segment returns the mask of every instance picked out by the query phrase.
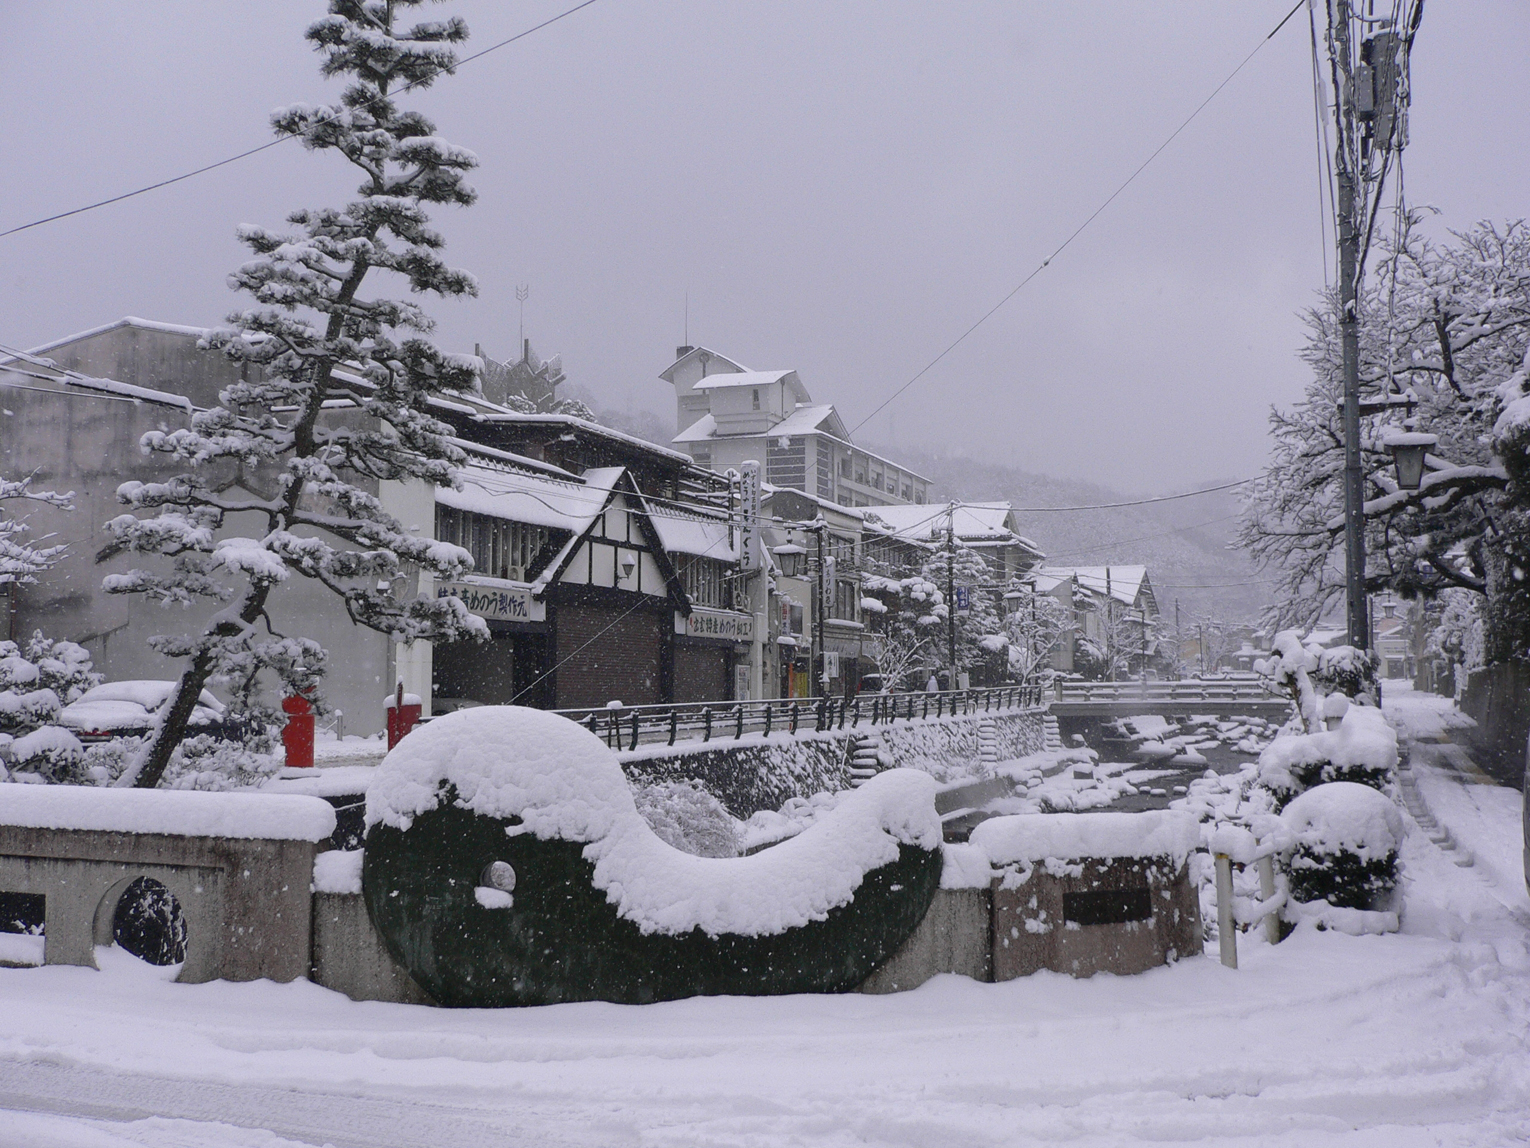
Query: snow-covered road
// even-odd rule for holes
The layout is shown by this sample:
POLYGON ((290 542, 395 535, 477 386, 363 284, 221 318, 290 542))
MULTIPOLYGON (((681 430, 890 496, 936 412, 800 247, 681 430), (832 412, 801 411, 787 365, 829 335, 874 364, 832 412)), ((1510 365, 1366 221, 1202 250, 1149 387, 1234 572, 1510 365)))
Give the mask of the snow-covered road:
POLYGON ((1379 938, 1302 932, 1273 949, 1245 935, 1237 972, 1200 957, 1138 977, 1075 981, 1049 973, 994 986, 946 976, 903 995, 690 1000, 642 1008, 587 1004, 518 1011, 454 1011, 352 1002, 306 983, 178 986, 145 975, 137 964, 100 972, 62 968, 0 971, 0 1141, 2 1148, 122 1148, 126 1145, 262 1146, 683 1145, 953 1145, 1177 1143, 1287 1145, 1495 1145, 1530 1141, 1530 902, 1519 874, 1517 794, 1464 783, 1444 767, 1415 766, 1435 816, 1478 861, 1463 869, 1416 831, 1405 846, 1407 901, 1403 933, 1379 938))

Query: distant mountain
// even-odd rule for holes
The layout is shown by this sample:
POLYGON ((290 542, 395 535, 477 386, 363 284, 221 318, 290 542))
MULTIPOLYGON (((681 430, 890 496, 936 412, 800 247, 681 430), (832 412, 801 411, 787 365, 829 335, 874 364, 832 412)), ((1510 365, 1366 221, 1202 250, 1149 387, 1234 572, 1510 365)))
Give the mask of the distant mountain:
POLYGON ((988 461, 904 446, 887 449, 873 448, 932 479, 931 500, 1007 500, 1016 507, 1021 531, 1046 553, 1048 563, 1062 565, 1146 564, 1164 617, 1171 622, 1177 598, 1187 632, 1194 616, 1231 622, 1254 621, 1268 602, 1270 587, 1241 550, 1233 549, 1241 492, 1236 489, 1148 505, 1091 511, 1026 511, 1019 508, 1065 507, 1124 502, 1139 497, 1081 481, 1055 478, 988 461))

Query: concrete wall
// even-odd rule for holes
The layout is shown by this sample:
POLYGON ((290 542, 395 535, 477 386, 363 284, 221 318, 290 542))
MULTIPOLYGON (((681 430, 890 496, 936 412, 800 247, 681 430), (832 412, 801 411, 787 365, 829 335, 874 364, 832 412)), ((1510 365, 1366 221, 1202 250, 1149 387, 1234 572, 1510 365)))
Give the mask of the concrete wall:
POLYGON ((993 979, 1004 980, 1046 969, 1084 978, 1098 972, 1134 974, 1201 951, 1201 931, 1197 890, 1189 878, 1187 862, 1174 868, 1168 858, 1085 858, 1061 865, 1052 862, 1008 873, 993 888, 993 979), (1144 919, 1093 923, 1068 910, 1069 895, 1129 894, 1140 893, 1151 914, 1144 919))
POLYGON ((948 973, 963 975, 985 983, 993 980, 992 941, 993 893, 988 889, 943 889, 938 889, 925 918, 895 954, 860 987, 863 993, 886 993, 911 990, 937 974, 948 973))
POLYGON ((311 978, 315 983, 342 993, 353 1000, 371 1000, 415 1004, 434 1004, 433 1000, 390 955, 372 924, 361 894, 316 893, 313 897, 312 923, 311 978))
POLYGON ((1527 740, 1530 736, 1530 663, 1501 663, 1471 671, 1461 699, 1461 709, 1478 723, 1469 735, 1473 747, 1479 751, 1486 765, 1496 777, 1516 785, 1523 780, 1526 762, 1527 740))
POLYGON ((94 946, 112 943, 112 921, 119 896, 134 879, 147 876, 165 885, 180 903, 187 924, 187 956, 177 980, 192 983, 215 979, 288 981, 308 975, 312 904, 310 891, 317 844, 304 841, 254 840, 0 826, 0 890, 45 896, 44 963, 95 966, 94 946))

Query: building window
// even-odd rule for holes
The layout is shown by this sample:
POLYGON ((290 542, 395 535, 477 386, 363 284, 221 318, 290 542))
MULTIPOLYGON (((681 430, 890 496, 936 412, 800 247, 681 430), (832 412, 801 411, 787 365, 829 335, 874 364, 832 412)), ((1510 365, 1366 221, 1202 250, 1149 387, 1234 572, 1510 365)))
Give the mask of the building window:
POLYGON ((855 622, 859 587, 854 581, 837 580, 830 614, 833 618, 855 622))
POLYGON ((867 484, 867 475, 865 469, 857 468, 855 472, 855 476, 854 481, 863 486, 867 484))
POLYGON ((697 466, 706 469, 711 469, 711 453, 709 449, 694 449, 692 453, 693 458, 697 466))
POLYGON ((817 493, 820 498, 832 501, 834 485, 831 470, 831 459, 825 443, 820 439, 816 444, 816 483, 817 493))
POLYGON ((435 539, 460 546, 469 551, 474 560, 474 573, 490 577, 515 581, 526 581, 537 560, 546 550, 550 535, 548 529, 437 505, 435 539))
POLYGON ((721 609, 731 609, 733 604, 726 575, 729 565, 720 561, 699 556, 678 555, 678 571, 686 594, 693 605, 721 609))
POLYGON ((759 388, 752 388, 752 410, 757 411, 761 410, 761 402, 759 388))
POLYGON ((838 472, 841 478, 850 478, 852 473, 852 467, 851 460, 847 457, 840 457, 838 472))
POLYGON ((902 497, 904 501, 911 501, 912 497, 912 486, 906 482, 902 488, 902 497))
POLYGON ((794 489, 806 493, 806 437, 773 437, 768 440, 766 456, 766 481, 776 486, 794 489))

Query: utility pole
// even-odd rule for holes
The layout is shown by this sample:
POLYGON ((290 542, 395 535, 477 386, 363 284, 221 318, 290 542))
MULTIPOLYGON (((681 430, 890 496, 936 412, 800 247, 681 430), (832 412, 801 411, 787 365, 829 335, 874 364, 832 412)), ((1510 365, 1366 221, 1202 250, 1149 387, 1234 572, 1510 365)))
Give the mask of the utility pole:
POLYGON ((1356 51, 1351 0, 1330 0, 1327 40, 1331 58, 1338 140, 1335 161, 1337 231, 1339 242, 1339 317, 1343 395, 1342 421, 1345 443, 1346 614, 1349 645, 1367 652, 1371 647, 1364 530, 1364 477, 1360 438, 1360 416, 1386 409, 1391 397, 1389 379, 1387 399, 1362 405, 1360 394, 1359 331, 1358 307, 1364 270, 1363 234, 1374 222, 1389 164, 1399 157, 1407 141, 1407 106, 1410 100, 1409 55, 1423 11, 1423 0, 1397 7, 1404 26, 1395 25, 1393 18, 1361 17, 1366 29, 1356 51))
POLYGON ((1174 658, 1175 674, 1183 674, 1181 663, 1183 647, 1180 617, 1180 600, 1175 598, 1175 624, 1176 644, 1174 658))
POLYGON ((1336 168, 1339 251, 1339 293, 1343 408, 1342 417, 1345 446, 1344 491, 1345 501, 1347 644, 1365 651, 1370 646, 1365 586, 1364 483, 1360 438, 1359 325, 1358 307, 1360 230, 1356 216, 1356 196, 1360 162, 1355 101, 1356 81, 1350 31, 1350 0, 1333 0, 1330 48, 1337 66, 1336 114, 1338 119, 1336 168))
POLYGON ((955 547, 954 542, 954 513, 957 505, 953 502, 948 505, 948 536, 947 541, 948 563, 947 593, 948 625, 948 661, 949 667, 948 688, 954 691, 957 687, 956 645, 956 610, 954 574, 955 547))
POLYGON ((768 591, 761 533, 761 509, 760 464, 755 459, 743 462, 740 487, 743 524, 743 566, 747 580, 749 612, 753 620, 750 644, 749 695, 753 701, 765 698, 764 677, 764 655, 767 625, 768 591))
POLYGON ((815 599, 814 606, 811 669, 814 680, 812 697, 823 697, 828 695, 825 673, 826 663, 824 641, 824 578, 825 572, 824 529, 826 525, 820 517, 810 527, 815 533, 816 542, 817 576, 815 580, 815 599))
POLYGON ((1114 661, 1113 597, 1112 588, 1111 568, 1108 564, 1105 569, 1105 604, 1106 608, 1105 631, 1105 653, 1109 678, 1113 683, 1116 679, 1114 661))

